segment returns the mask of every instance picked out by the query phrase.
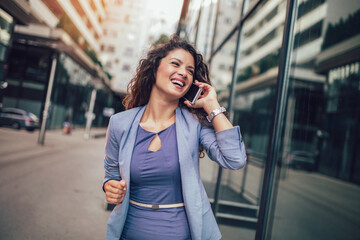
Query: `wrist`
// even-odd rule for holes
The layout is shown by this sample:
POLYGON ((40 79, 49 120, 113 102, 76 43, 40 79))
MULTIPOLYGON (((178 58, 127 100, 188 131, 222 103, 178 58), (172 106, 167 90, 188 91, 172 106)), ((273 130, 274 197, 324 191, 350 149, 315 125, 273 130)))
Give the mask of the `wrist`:
POLYGON ((220 114, 224 113, 225 111, 226 113, 226 109, 224 107, 220 107, 215 109, 205 118, 211 123, 214 118, 220 114))
POLYGON ((217 100, 208 100, 210 101, 206 101, 206 102, 203 108, 204 108, 205 112, 209 115, 210 113, 216 109, 220 108, 220 105, 217 100))

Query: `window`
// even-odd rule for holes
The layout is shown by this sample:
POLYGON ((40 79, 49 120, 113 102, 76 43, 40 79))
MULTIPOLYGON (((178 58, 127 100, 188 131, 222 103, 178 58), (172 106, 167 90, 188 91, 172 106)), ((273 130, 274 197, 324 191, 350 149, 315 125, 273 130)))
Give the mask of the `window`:
POLYGON ((126 48, 124 52, 124 55, 127 56, 133 56, 133 49, 131 48, 126 48))
POLYGON ((237 1, 233 0, 228 0, 227 3, 228 6, 232 8, 238 7, 237 6, 237 1))
POLYGON ((107 52, 114 53, 115 51, 115 46, 112 45, 108 45, 107 48, 107 52))
POLYGON ((112 62, 111 61, 107 61, 105 65, 107 69, 108 68, 112 68, 112 62))
POLYGON ((125 72, 130 71, 130 65, 128 64, 124 64, 122 68, 122 72, 123 71, 125 72))
POLYGON ((224 22, 227 24, 230 24, 228 25, 232 24, 232 18, 225 18, 224 22))
POLYGON ((301 47, 302 46, 312 41, 321 37, 323 22, 324 21, 320 21, 311 26, 311 27, 300 33, 296 34, 295 39, 295 48, 301 47))
POLYGON ((323 4, 326 1, 324 0, 305 0, 299 5, 298 12, 298 18, 300 18, 308 13, 312 10, 323 4))

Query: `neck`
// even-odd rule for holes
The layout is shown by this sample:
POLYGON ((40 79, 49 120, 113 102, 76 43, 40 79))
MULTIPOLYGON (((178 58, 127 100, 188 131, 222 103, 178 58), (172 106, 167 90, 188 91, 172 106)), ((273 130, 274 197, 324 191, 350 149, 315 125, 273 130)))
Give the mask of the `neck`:
POLYGON ((170 120, 175 114, 175 111, 178 105, 179 101, 174 101, 172 102, 166 101, 160 98, 154 98, 153 93, 150 97, 149 101, 146 108, 142 118, 140 122, 145 122, 150 121, 154 123, 159 123, 170 120))

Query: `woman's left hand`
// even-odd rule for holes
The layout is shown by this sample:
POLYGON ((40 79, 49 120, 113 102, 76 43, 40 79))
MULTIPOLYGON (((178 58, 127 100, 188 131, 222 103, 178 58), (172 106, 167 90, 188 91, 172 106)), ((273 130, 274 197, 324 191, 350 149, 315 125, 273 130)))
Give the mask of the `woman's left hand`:
POLYGON ((203 108, 208 114, 215 109, 220 107, 219 103, 218 103, 216 91, 214 87, 208 84, 195 80, 195 84, 199 87, 202 88, 202 93, 199 97, 197 101, 196 101, 193 106, 187 99, 184 103, 190 108, 203 108))

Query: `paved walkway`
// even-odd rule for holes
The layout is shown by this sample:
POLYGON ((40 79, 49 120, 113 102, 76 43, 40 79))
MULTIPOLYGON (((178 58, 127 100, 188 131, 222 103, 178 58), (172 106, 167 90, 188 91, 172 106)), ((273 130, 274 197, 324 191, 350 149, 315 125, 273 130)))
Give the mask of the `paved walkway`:
MULTIPOLYGON (((29 132, 23 130, 19 131, 7 128, 0 128, 0 239, 14 240, 21 239, 50 239, 54 240, 61 239, 73 240, 84 239, 105 239, 106 223, 110 212, 104 210, 105 204, 105 199, 101 189, 103 174, 103 163, 106 128, 91 129, 89 141, 84 139, 84 129, 75 129, 71 135, 63 135, 61 130, 50 130, 46 132, 45 142, 43 146, 37 144, 39 131, 29 132)), ((220 225, 224 240, 233 240, 237 239, 248 240, 254 239, 254 230, 245 229, 220 225)), ((212 163, 204 159, 203 163, 212 163)), ((206 165, 201 164, 203 168, 207 169, 206 165)))
MULTIPOLYGON (((0 239, 12 240, 23 239, 52 240, 105 239, 106 224, 110 213, 104 210, 105 204, 105 197, 101 190, 103 175, 103 163, 105 138, 91 138, 87 140, 83 139, 84 129, 76 129, 72 135, 62 135, 60 130, 47 131, 44 147, 37 144, 38 131, 29 133, 23 130, 18 131, 6 128, 0 128, 0 239)), ((91 136, 104 133, 106 129, 93 129, 91 136)))

